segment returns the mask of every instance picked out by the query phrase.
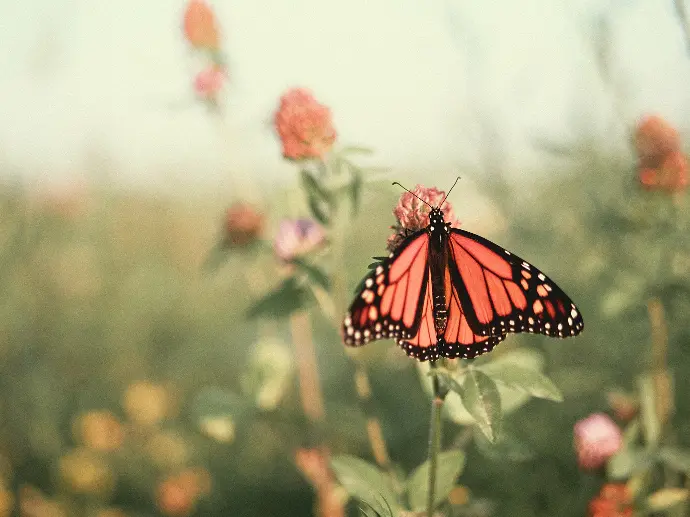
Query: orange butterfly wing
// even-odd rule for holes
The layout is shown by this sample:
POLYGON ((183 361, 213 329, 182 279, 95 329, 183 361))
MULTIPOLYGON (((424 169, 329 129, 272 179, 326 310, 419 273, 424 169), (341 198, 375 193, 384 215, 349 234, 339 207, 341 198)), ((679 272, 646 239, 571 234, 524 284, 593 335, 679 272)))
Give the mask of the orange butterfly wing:
POLYGON ((448 320, 441 347, 441 355, 450 358, 461 358, 470 359, 492 350, 497 344, 505 339, 506 335, 501 333, 489 336, 476 335, 470 326, 462 306, 460 295, 458 290, 460 284, 452 282, 451 268, 449 263, 445 273, 446 296, 448 315, 448 320))
POLYGON ((351 346, 361 346, 372 340, 386 338, 407 339, 415 336, 422 320, 423 308, 428 281, 429 236, 424 229, 409 236, 395 251, 389 258, 376 265, 365 278, 344 320, 342 331, 345 344, 351 346))
POLYGON ((394 338, 407 354, 422 361, 437 359, 441 356, 470 358, 490 350, 499 342, 505 339, 505 335, 481 336, 473 333, 463 312, 457 288, 451 281, 450 269, 446 268, 445 294, 448 312, 448 324, 444 337, 437 338, 434 321, 430 274, 428 263, 429 253, 429 234, 423 230, 408 237, 390 258, 375 266, 365 278, 344 320, 343 333, 345 343, 350 346, 361 346, 374 339, 394 338))
POLYGON ((513 332, 527 332, 538 333, 553 337, 567 337, 579 334, 584 326, 582 316, 573 302, 557 285, 534 266, 490 241, 472 233, 452 228, 448 238, 449 254, 449 267, 453 286, 457 289, 458 299, 468 324, 475 334, 488 336, 513 332))

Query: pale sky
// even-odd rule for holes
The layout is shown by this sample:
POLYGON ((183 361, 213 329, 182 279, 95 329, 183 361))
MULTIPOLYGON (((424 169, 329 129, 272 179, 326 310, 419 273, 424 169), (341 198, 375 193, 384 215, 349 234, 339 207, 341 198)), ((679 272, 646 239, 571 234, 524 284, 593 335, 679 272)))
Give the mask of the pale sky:
POLYGON ((184 0, 74 0, 28 1, 0 0, 0 173, 23 174, 39 183, 81 176, 91 155, 104 155, 112 162, 112 180, 128 185, 177 186, 225 184, 229 176, 257 176, 269 180, 284 178, 293 170, 280 159, 279 147, 269 123, 281 92, 292 86, 305 86, 332 108, 341 143, 373 147, 377 164, 408 170, 429 171, 480 164, 487 142, 500 151, 500 162, 512 171, 540 169, 544 156, 533 148, 537 139, 564 145, 579 137, 593 138, 625 152, 623 126, 612 124, 614 109, 595 66, 592 34, 598 20, 610 26, 612 75, 616 109, 628 124, 647 112, 659 113, 678 125, 684 137, 690 129, 690 63, 672 0, 603 1, 573 0, 414 1, 410 0, 208 0, 217 12, 229 61, 230 82, 224 96, 226 115, 220 121, 194 100, 189 83, 196 64, 180 32, 184 0))

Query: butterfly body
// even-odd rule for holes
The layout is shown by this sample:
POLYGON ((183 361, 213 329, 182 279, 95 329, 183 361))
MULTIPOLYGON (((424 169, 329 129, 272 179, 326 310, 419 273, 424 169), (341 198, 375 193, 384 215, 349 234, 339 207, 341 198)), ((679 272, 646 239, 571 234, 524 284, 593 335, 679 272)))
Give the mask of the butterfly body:
POLYGON ((364 280, 344 320, 343 333, 345 345, 360 346, 374 339, 393 338, 410 355, 422 361, 448 357, 472 358, 489 351, 509 333, 528 332, 545 334, 554 337, 566 337, 577 334, 584 328, 580 313, 564 292, 535 267, 497 245, 477 235, 455 228, 445 221, 443 212, 438 208, 431 208, 428 227, 407 235, 388 258, 377 264, 364 280))
POLYGON ((438 209, 433 209, 430 214, 430 223, 426 230, 429 235, 429 267, 433 304, 432 304, 434 323, 437 338, 443 336, 447 327, 448 313, 446 301, 444 274, 448 258, 447 240, 450 229, 450 224, 446 223, 442 212, 438 209))

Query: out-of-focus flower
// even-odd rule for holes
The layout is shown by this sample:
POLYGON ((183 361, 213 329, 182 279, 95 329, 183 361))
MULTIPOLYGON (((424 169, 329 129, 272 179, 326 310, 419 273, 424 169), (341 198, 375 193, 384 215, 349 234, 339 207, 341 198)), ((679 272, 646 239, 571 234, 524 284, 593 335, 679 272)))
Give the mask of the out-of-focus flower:
POLYGON ((288 262, 306 254, 321 246, 325 241, 325 233, 322 227, 311 219, 298 219, 296 220, 284 220, 280 222, 279 228, 274 241, 274 249, 277 256, 284 261, 288 262))
POLYGON ((332 147, 337 136, 332 121, 331 112, 329 108, 317 102, 309 90, 302 88, 292 88, 281 97, 279 107, 275 115, 274 124, 282 143, 284 158, 296 160, 314 158, 322 158, 332 147))
POLYGON ((108 491, 113 488, 114 479, 112 471, 100 456, 86 449, 79 448, 70 452, 61 458, 59 464, 61 476, 74 492, 84 494, 100 494, 108 491))
POLYGON ((643 118, 637 126, 634 138, 635 147, 638 157, 639 181, 643 188, 650 190, 662 190, 673 192, 684 190, 688 184, 688 168, 687 159, 682 152, 680 139, 676 129, 659 116, 651 115, 643 118))
POLYGON ((657 167, 646 167, 641 169, 639 173, 639 180, 641 185, 648 190, 664 190, 670 192, 676 192, 685 190, 688 185, 688 167, 687 158, 680 151, 676 151, 662 157, 661 164, 657 167))
POLYGON ((219 50, 219 32, 215 15, 209 5, 203 0, 189 0, 184 14, 183 25, 183 30, 185 37, 192 47, 211 50, 219 50))
POLYGON ((410 192, 404 192, 401 196, 398 203, 392 212, 396 218, 396 225, 392 227, 394 234, 389 237, 387 247, 392 252, 408 234, 426 227, 429 223, 429 216, 430 208, 424 201, 433 207, 439 207, 443 212, 445 221, 455 227, 460 227, 460 222, 456 217, 451 204, 447 199, 439 206, 445 197, 445 192, 433 187, 428 188, 419 184, 410 192))
POLYGON ((298 467, 314 487, 317 495, 316 508, 314 514, 326 517, 344 517, 344 505, 346 496, 343 490, 338 487, 333 478, 328 466, 328 452, 324 450, 310 449, 298 449, 295 455, 295 461, 298 467))
POLYGON ((632 420, 637 414, 639 407, 639 403, 635 397, 627 393, 620 391, 612 391, 607 394, 607 399, 609 406, 614 412, 615 416, 620 420, 624 422, 632 420))
POLYGON ((97 450, 106 451, 111 451, 120 447, 124 439, 124 432, 123 427, 118 419, 109 411, 104 410, 102 411, 92 411, 82 415, 78 418, 74 424, 73 429, 75 435, 86 447, 97 450))
POLYGON ((677 130, 662 118, 656 115, 652 115, 642 118, 638 124, 634 138, 636 150, 639 158, 643 166, 648 167, 655 167, 659 165, 658 159, 663 157, 680 149, 680 139, 677 130))
POLYGON ((620 429, 608 415, 601 413, 596 413, 576 423, 574 427, 574 444, 580 467, 589 470, 598 469, 622 447, 622 435, 620 429))
POLYGON ((195 76, 193 85, 196 95, 203 100, 216 102, 218 95, 222 89, 227 78, 226 70, 223 67, 213 64, 202 70, 195 76))
POLYGON ((462 486, 457 486, 453 488, 449 494, 448 499, 451 505, 455 505, 459 506, 466 505, 470 499, 470 495, 469 491, 466 487, 462 486))
POLYGON ((157 433, 151 437, 147 444, 147 451, 153 462, 160 466, 169 467, 178 467, 186 462, 189 456, 189 449, 185 440, 177 433, 173 431, 165 431, 157 433))
POLYGON ((19 493, 19 499, 20 515, 23 517, 66 517, 67 513, 63 505, 59 503, 46 498, 41 491, 31 486, 25 485, 20 488, 19 493))
POLYGON ((268 340, 257 343, 253 350, 250 362, 242 378, 242 385, 245 392, 254 397, 257 405, 264 410, 272 410, 276 408, 289 388, 293 369, 292 356, 287 346, 279 340, 268 340))
POLYGON ((212 488, 212 480, 211 475, 207 469, 203 467, 191 467, 184 470, 177 475, 183 483, 193 487, 196 493, 201 496, 205 496, 209 494, 212 488))
POLYGON ((164 514, 174 516, 184 516, 192 513, 199 497, 206 494, 210 491, 210 475, 203 469, 187 469, 175 475, 171 475, 160 483, 157 488, 156 500, 159 508, 164 514))
POLYGON ((171 401, 167 390, 162 386, 145 381, 132 383, 127 389, 124 395, 124 407, 127 414, 134 422, 143 425, 154 425, 166 417, 170 408, 171 401))
POLYGON ((589 517, 632 517, 633 513, 632 502, 632 498, 625 484, 620 484, 608 483, 603 486, 597 498, 593 499, 589 505, 589 517))
POLYGON ((235 434, 235 425, 232 419, 226 416, 208 416, 200 420, 199 427, 203 434, 219 442, 226 443, 230 443, 234 440, 235 434))
POLYGON ((196 494, 193 493, 191 488, 186 486, 176 478, 172 477, 165 480, 159 484, 157 491, 157 505, 164 514, 174 516, 182 516, 190 514, 194 508, 196 501, 196 494))
POLYGON ((261 236, 264 226, 265 216, 250 205, 245 203, 235 203, 227 210, 225 222, 225 243, 230 246, 246 246, 261 236))

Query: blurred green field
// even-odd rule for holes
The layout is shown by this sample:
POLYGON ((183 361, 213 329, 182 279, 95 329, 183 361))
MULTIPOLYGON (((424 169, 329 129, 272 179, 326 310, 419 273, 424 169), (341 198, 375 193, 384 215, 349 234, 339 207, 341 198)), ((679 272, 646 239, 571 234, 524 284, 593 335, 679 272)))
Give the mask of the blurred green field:
MULTIPOLYGON (((280 273, 269 243, 280 217, 302 211, 297 185, 268 193, 257 205, 266 212, 265 243, 250 250, 227 252, 218 268, 208 272, 202 266, 222 234, 224 204, 197 199, 163 198, 89 187, 47 195, 6 186, 0 208, 0 450, 0 515, 89 515, 303 516, 312 514, 313 490, 294 464, 295 449, 311 445, 313 437, 301 409, 288 321, 247 320, 246 309, 275 285, 280 273)), ((453 515, 540 516, 581 516, 604 478, 579 471, 572 443, 573 423, 595 411, 609 411, 605 392, 614 388, 635 391, 635 378, 650 367, 651 341, 647 305, 652 296, 663 301, 669 332, 667 363, 675 376, 675 411, 666 433, 673 444, 690 446, 690 403, 683 396, 690 386, 687 319, 690 314, 690 248, 687 236, 688 211, 682 199, 640 191, 629 164, 591 154, 567 171, 517 183, 486 175, 460 184, 450 197, 463 227, 493 240, 539 266, 570 294, 584 314, 585 330, 580 337, 561 341, 539 336, 512 336, 479 361, 489 361, 520 348, 537 349, 544 358, 545 371, 565 395, 562 404, 532 398, 506 417, 506 425, 523 445, 521 462, 500 454, 492 459, 467 438, 467 427, 445 422, 444 444, 462 443, 468 462, 458 482, 469 490, 469 502, 490 501, 492 505, 458 506, 453 515)), ((360 352, 372 384, 371 411, 379 417, 392 460, 407 473, 426 458, 429 406, 414 362, 390 341, 370 344, 360 352)), ((327 416, 321 432, 333 453, 349 453, 373 461, 367 440, 365 415, 352 382, 354 367, 330 322, 317 309, 310 311, 327 416)), ((399 191, 384 182, 364 187, 362 210, 347 231, 345 249, 348 297, 373 257, 383 253, 399 191)), ((450 173, 429 176, 427 184, 447 189, 450 173)))

